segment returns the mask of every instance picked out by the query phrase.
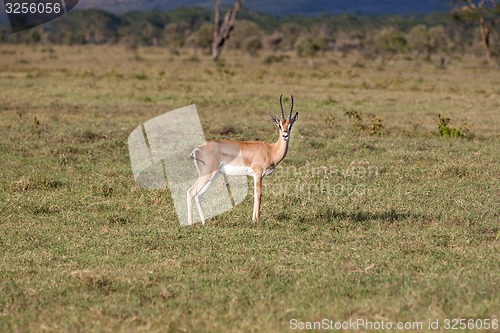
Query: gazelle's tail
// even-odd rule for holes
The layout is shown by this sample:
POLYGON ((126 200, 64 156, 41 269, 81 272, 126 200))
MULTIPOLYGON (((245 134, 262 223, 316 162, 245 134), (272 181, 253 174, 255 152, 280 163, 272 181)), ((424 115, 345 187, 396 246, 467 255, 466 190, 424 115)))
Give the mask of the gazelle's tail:
POLYGON ((197 148, 195 148, 191 153, 189 156, 189 158, 193 159, 193 160, 201 162, 201 163, 205 163, 205 162, 198 158, 199 154, 199 149, 197 148))

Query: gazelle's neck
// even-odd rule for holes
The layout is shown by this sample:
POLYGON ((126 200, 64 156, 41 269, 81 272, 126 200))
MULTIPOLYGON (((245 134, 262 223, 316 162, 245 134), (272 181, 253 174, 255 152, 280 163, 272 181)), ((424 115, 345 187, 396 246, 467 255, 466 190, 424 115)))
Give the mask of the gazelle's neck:
POLYGON ((287 154, 288 146, 288 142, 290 141, 283 139, 280 134, 277 142, 273 144, 272 143, 273 161, 275 165, 276 165, 282 161, 286 155, 287 154))

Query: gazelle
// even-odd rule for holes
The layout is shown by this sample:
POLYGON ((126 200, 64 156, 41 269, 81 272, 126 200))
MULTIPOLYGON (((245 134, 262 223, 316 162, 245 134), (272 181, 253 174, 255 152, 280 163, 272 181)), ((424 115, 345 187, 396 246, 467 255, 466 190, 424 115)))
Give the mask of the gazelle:
POLYGON ((210 186, 221 173, 231 176, 254 176, 254 194, 253 221, 258 221, 260 216, 261 190, 262 178, 272 173, 277 165, 283 160, 287 153, 289 140, 292 128, 298 117, 298 111, 292 118, 293 104, 293 96, 291 96, 291 103, 290 112, 287 119, 284 115, 281 95, 280 97, 281 120, 270 113, 272 120, 279 129, 279 137, 276 143, 269 144, 264 142, 250 141, 209 140, 194 149, 190 156, 194 161, 199 177, 195 183, 187 192, 188 225, 192 225, 193 221, 192 202, 194 197, 203 226, 205 223, 205 219, 200 202, 200 196, 207 191, 210 186))

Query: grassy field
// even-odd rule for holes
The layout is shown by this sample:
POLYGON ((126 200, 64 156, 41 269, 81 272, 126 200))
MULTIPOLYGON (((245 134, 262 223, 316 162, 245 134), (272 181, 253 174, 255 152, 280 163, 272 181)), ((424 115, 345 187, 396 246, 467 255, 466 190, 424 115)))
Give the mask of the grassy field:
POLYGON ((439 319, 441 332, 444 318, 500 319, 499 251, 500 99, 500 72, 473 59, 453 59, 445 70, 429 62, 416 69, 410 60, 399 60, 381 67, 379 63, 330 55, 311 60, 290 57, 274 63, 236 53, 224 53, 220 65, 187 50, 176 56, 163 49, 140 49, 136 54, 119 47, 40 47, 0 46, 0 166, 0 332, 53 331, 90 332, 291 332, 290 321, 355 320, 424 322, 439 319), (126 137, 137 125, 160 114, 196 102, 207 138, 275 141, 278 133, 267 112, 279 113, 279 94, 293 94, 299 117, 291 137, 289 154, 273 175, 264 179, 262 221, 251 223, 253 199, 250 194, 240 206, 207 222, 206 226, 180 228, 169 192, 144 190, 133 184, 126 137), (466 130, 466 138, 445 138, 438 136, 438 115, 451 118, 451 126, 466 130))

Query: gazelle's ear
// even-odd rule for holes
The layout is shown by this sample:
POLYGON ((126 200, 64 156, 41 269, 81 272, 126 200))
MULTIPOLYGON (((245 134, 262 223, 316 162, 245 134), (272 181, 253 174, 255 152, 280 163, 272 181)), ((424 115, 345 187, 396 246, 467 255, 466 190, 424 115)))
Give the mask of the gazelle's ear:
POLYGON ((291 125, 295 124, 294 123, 298 118, 298 111, 291 120, 291 125))
POLYGON ((273 122, 277 125, 279 125, 279 119, 277 117, 270 113, 270 116, 273 122))

